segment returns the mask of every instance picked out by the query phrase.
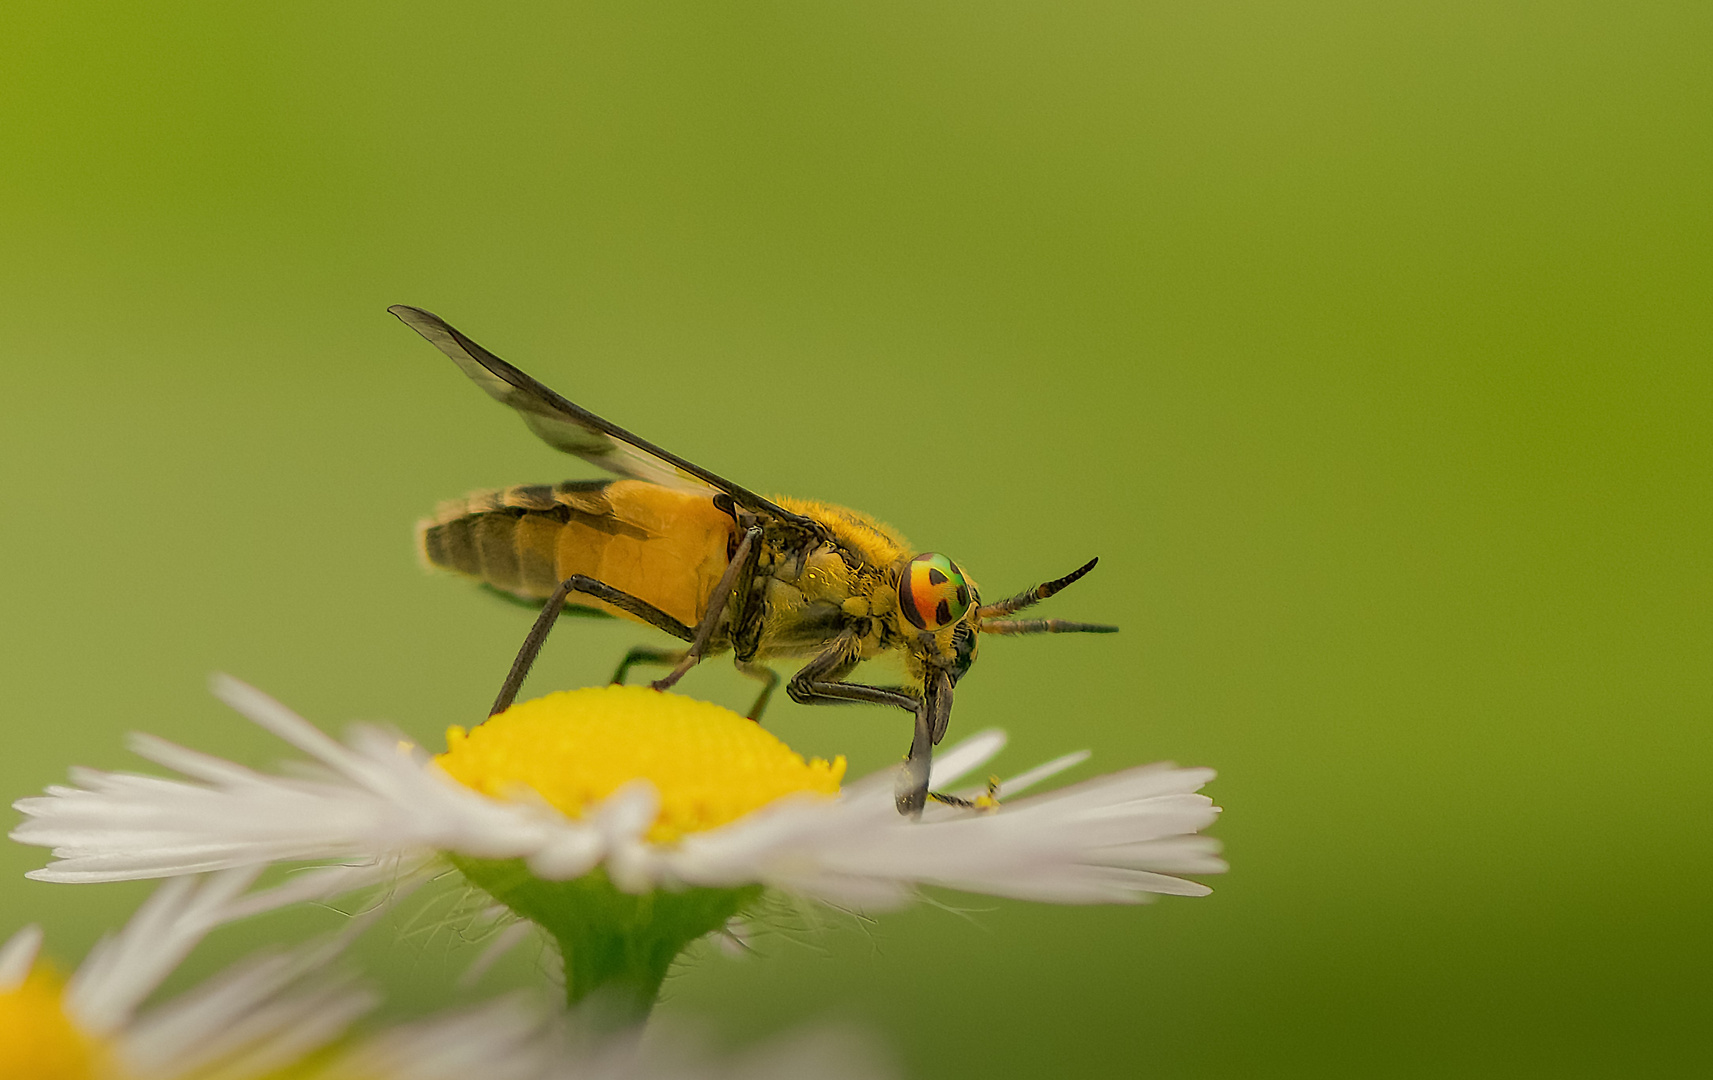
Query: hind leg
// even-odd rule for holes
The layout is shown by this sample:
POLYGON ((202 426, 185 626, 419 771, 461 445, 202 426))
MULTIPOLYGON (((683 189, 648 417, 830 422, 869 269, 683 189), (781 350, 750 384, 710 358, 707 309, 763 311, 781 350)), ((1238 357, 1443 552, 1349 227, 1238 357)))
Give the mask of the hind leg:
POLYGON ((575 575, 562 581, 547 600, 518 653, 489 714, 495 715, 509 708, 571 593, 577 592, 598 598, 682 640, 691 641, 695 635, 693 631, 678 620, 643 600, 585 575, 575 575))

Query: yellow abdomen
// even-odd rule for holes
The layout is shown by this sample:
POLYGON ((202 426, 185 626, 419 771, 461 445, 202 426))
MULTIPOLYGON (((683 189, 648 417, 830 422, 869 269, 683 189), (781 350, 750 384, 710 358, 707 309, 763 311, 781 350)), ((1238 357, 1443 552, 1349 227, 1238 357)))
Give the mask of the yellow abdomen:
MULTIPOLYGON (((729 559, 734 527, 731 517, 714 506, 711 496, 677 491, 643 481, 617 480, 526 486, 477 493, 442 506, 434 518, 418 525, 420 553, 430 565, 459 572, 524 599, 544 600, 561 581, 580 573, 644 600, 691 627, 697 624, 729 559)), ((573 594, 570 602, 630 618, 601 601, 573 594)))

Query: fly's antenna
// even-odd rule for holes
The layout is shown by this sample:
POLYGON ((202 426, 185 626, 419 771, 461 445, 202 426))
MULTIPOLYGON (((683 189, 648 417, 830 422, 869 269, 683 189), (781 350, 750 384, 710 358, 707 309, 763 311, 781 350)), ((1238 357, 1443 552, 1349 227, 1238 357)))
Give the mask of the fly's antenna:
POLYGON ((1049 598, 1084 576, 1098 564, 1098 558, 1094 558, 1064 577, 1038 585, 1010 598, 993 604, 981 606, 978 610, 978 618, 987 619, 1009 615, 1049 598))
POLYGON ((982 633, 1006 636, 1046 633, 1116 633, 1119 628, 1111 625, 1076 622, 1056 619, 1035 619, 1031 620, 1006 620, 988 621, 977 624, 982 633))
POLYGON ((978 609, 978 628, 984 633, 1003 635, 1017 635, 1043 633, 1112 633, 1118 630, 1115 626, 1052 619, 1008 620, 1003 617, 1033 605, 1052 596, 1084 576, 1096 566, 1098 559, 1091 559, 1085 564, 1064 577, 1041 584, 998 603, 983 606, 978 609))

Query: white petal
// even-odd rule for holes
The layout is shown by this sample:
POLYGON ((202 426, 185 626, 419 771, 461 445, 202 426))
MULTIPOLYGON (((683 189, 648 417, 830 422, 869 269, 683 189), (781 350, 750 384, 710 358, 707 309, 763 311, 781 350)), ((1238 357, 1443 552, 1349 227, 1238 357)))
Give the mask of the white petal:
POLYGON ((40 926, 32 924, 19 930, 0 947, 0 993, 15 990, 29 974, 43 940, 43 932, 40 926))
POLYGON ((967 773, 984 765, 1003 749, 1007 741, 1006 733, 998 729, 986 729, 969 736, 936 756, 932 763, 930 775, 930 787, 942 789, 956 782, 967 773))
POLYGON ((644 841, 643 835, 658 816, 659 794, 648 781, 634 780, 620 787, 596 810, 595 823, 607 843, 606 868, 613 885, 622 891, 640 893, 649 891, 661 878, 652 846, 644 841))
POLYGON ((1002 781, 999 788, 1000 798, 1012 798, 1047 779, 1076 766, 1089 759, 1091 753, 1085 749, 1067 754, 1029 770, 1015 777, 1002 781))
POLYGON ((623 785, 599 806, 595 815, 596 826, 611 840, 637 839, 652 826, 658 814, 660 802, 658 793, 653 784, 645 780, 633 780, 623 785))
POLYGON ((387 859, 418 860, 439 849, 498 859, 530 855, 558 832, 584 827, 538 808, 497 802, 464 787, 412 754, 400 751, 398 737, 364 728, 353 734, 353 750, 340 776, 322 781, 262 775, 233 765, 183 762, 205 775, 219 775, 218 783, 204 784, 79 769, 81 789, 62 789, 48 797, 20 800, 16 807, 30 817, 11 834, 19 841, 53 848, 59 862, 30 875, 40 880, 89 881, 157 877, 273 862, 387 859))
MULTIPOLYGON (((356 1021, 379 1005, 380 997, 376 992, 358 988, 341 988, 291 996, 262 1005, 223 1036, 220 1056, 205 1051, 189 1060, 213 1059, 219 1063, 218 1075, 228 1077, 271 1076, 302 1060, 305 1056, 336 1042, 356 1021)), ((174 1075, 185 1075, 182 1065, 174 1061, 174 1075)))
POLYGON ((188 1073, 242 1058, 265 1060, 271 1069, 290 1062, 294 1056, 335 1039, 351 1021, 377 1004, 374 995, 351 985, 347 979, 317 976, 337 946, 252 957, 138 1019, 125 1035, 125 1057, 139 1073, 165 1072, 188 1073))
POLYGON ((224 919, 224 907, 254 881, 258 870, 229 871, 204 879, 178 878, 159 887, 118 934, 97 944, 68 983, 65 996, 66 1007, 86 1031, 100 1035, 117 1029, 205 935, 224 919))
POLYGON ((529 856, 528 863, 532 871, 545 880, 570 880, 581 876, 596 866, 606 854, 607 846, 605 840, 596 829, 566 829, 546 838, 538 850, 529 856))
POLYGON ((275 699, 239 680, 223 674, 216 674, 211 680, 211 691, 220 699, 253 722, 359 783, 363 782, 365 771, 362 763, 343 746, 275 699))
POLYGON ((554 1041, 548 1013, 518 994, 477 1008, 439 1015, 423 1022, 402 1026, 363 1041, 329 1066, 330 1075, 397 1077, 412 1080, 468 1080, 471 1076, 490 1080, 545 1080, 558 1074, 558 1068, 576 1065, 565 1061, 562 1044, 554 1041))

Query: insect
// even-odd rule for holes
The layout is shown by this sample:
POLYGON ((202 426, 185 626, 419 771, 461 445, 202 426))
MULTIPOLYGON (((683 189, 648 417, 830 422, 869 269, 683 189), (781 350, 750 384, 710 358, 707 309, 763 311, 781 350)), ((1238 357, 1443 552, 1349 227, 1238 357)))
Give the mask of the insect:
POLYGON ((801 704, 870 703, 896 706, 914 715, 914 734, 894 795, 901 814, 919 815, 927 798, 931 754, 947 730, 954 688, 975 660, 981 636, 1116 631, 1116 627, 1049 619, 1013 620, 1009 616, 1057 593, 1089 572, 1098 560, 997 603, 983 605, 975 581, 952 559, 935 552, 915 552, 900 534, 863 513, 822 502, 780 497, 771 501, 623 430, 571 402, 422 309, 398 304, 388 310, 453 360, 487 394, 516 411, 530 430, 550 445, 615 474, 617 479, 513 487, 481 492, 443 506, 418 528, 421 552, 429 564, 461 573, 541 609, 489 715, 509 707, 556 619, 573 593, 580 612, 615 615, 651 625, 686 643, 679 651, 637 647, 624 656, 613 679, 619 683, 637 663, 671 667, 652 687, 667 690, 704 657, 731 651, 738 670, 763 682, 749 716, 758 720, 780 679, 770 661, 802 660, 786 691, 801 704), (904 684, 884 686, 847 681, 858 663, 887 655, 903 659, 904 684))

